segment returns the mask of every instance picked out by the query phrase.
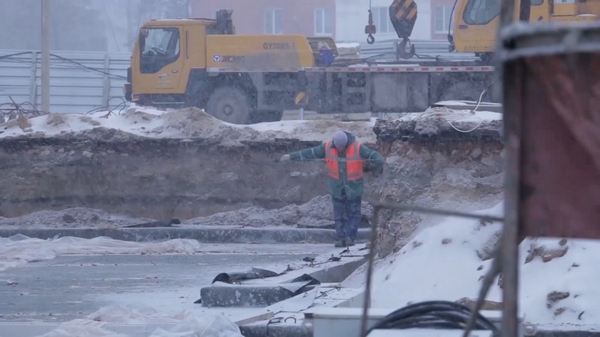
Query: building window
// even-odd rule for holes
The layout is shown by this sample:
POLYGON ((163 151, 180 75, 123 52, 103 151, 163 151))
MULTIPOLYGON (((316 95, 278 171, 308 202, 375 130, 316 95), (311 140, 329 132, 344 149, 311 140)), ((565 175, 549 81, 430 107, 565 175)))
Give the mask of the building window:
POLYGON ((450 26, 452 8, 451 4, 446 6, 439 6, 435 7, 434 25, 434 29, 435 33, 448 33, 448 28, 452 28, 450 26))
POLYGON ((314 15, 314 29, 315 35, 328 36, 333 35, 334 17, 333 10, 330 8, 316 8, 314 15))
POLYGON ((377 33, 396 33, 390 19, 389 14, 389 7, 372 7, 371 9, 373 16, 373 22, 377 29, 377 33))
POLYGON ((283 34, 283 9, 268 9, 265 11, 264 32, 266 34, 283 34))

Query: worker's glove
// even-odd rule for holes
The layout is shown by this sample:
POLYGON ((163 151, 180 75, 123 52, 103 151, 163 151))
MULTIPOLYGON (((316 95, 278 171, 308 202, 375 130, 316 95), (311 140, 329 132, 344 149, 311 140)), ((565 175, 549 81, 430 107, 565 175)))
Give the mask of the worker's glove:
POLYGON ((291 160, 291 159, 289 154, 285 154, 280 158, 280 162, 287 162, 291 160))
POLYGON ((372 176, 376 178, 381 176, 383 173, 383 166, 379 166, 377 167, 371 167, 369 171, 369 172, 372 176))

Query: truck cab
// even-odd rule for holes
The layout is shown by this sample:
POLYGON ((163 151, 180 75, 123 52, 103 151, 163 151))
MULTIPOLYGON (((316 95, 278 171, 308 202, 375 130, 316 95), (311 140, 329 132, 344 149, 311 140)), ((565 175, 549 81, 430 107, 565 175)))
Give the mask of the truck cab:
POLYGON ((124 91, 126 99, 141 105, 176 108, 195 106, 222 120, 233 123, 245 124, 251 121, 270 121, 279 119, 284 110, 294 106, 297 99, 304 96, 306 82, 303 78, 303 69, 312 68, 323 62, 331 66, 331 59, 338 55, 334 40, 324 37, 310 38, 300 35, 237 35, 231 19, 232 10, 219 10, 216 20, 202 19, 152 20, 142 26, 134 49, 124 91), (259 115, 267 117, 254 118, 259 115))
POLYGON ((146 23, 140 30, 138 38, 133 50, 131 66, 128 70, 127 83, 124 88, 126 99, 144 105, 158 105, 163 104, 170 105, 185 102, 185 94, 190 75, 190 67, 206 69, 206 37, 210 34, 234 34, 233 26, 225 24, 218 24, 217 20, 201 19, 178 19, 176 20, 153 20, 146 23))
MULTIPOLYGON (((453 31, 453 35, 450 39, 454 49, 458 52, 473 53, 479 54, 484 60, 488 60, 495 47, 497 30, 499 22, 501 0, 457 0, 453 31)), ((558 3, 553 0, 530 0, 529 23, 542 22, 576 22, 597 20, 600 9, 597 4, 597 0, 584 0, 566 3, 558 3)), ((515 5, 515 18, 519 18, 521 1, 518 0, 515 5)))

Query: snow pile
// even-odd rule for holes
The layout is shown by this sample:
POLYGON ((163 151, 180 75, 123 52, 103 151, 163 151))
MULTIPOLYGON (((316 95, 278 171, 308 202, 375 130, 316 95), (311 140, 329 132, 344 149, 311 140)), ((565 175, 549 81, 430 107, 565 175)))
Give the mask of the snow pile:
MULTIPOLYGON (((325 228, 323 227, 333 228, 334 223, 333 218, 333 211, 331 197, 328 195, 324 196, 319 196, 302 205, 289 205, 279 209, 267 209, 259 207, 251 207, 233 211, 217 213, 209 216, 195 218, 185 221, 183 225, 229 226, 232 225, 240 225, 254 227, 263 227, 285 225, 304 227, 325 228)), ((370 216, 372 209, 368 203, 363 202, 363 217, 370 216)))
POLYGON ((184 311, 172 316, 159 314, 149 307, 142 311, 118 305, 103 308, 84 319, 78 319, 63 323, 59 327, 42 337, 128 337, 127 335, 115 333, 104 328, 105 324, 118 324, 175 323, 170 329, 157 328, 148 336, 153 337, 183 337, 187 336, 204 337, 242 337, 238 326, 222 315, 209 315, 197 316, 192 312, 184 311))
MULTIPOLYGON (((373 307, 398 308, 414 302, 430 300, 447 300, 468 303, 476 299, 483 277, 491 265, 491 251, 498 241, 502 224, 455 218, 450 218, 436 225, 425 228, 398 252, 379 262, 374 277, 373 307)), ((600 319, 600 302, 596 301, 600 294, 600 283, 594 281, 600 277, 597 267, 600 263, 600 243, 589 240, 543 239, 526 239, 520 246, 521 269, 520 292, 520 305, 527 321, 536 324, 556 325, 560 324, 567 325, 596 324, 600 319)), ((485 304, 489 308, 498 307, 501 301, 501 282, 496 279, 485 304)), ((503 202, 490 209, 476 213, 498 216, 503 215, 503 202)), ((344 283, 348 285, 364 279, 364 275, 356 273, 344 283)))
POLYGON ((114 228, 151 222, 156 220, 141 218, 135 218, 126 216, 111 214, 99 209, 77 207, 79 208, 71 208, 59 211, 52 211, 46 210, 36 212, 19 217, 11 218, 4 218, 0 217, 0 228, 18 226, 20 229, 27 228, 114 228))
POLYGON ((64 237, 56 239, 43 240, 31 238, 19 234, 9 238, 0 238, 0 272, 8 268, 21 266, 27 263, 53 259, 58 256, 73 254, 92 254, 96 255, 109 254, 190 254, 198 252, 201 247, 198 241, 187 239, 176 239, 160 242, 144 243, 114 240, 106 237, 99 237, 91 239, 85 239, 73 237, 64 237))
POLYGON ((356 133, 358 139, 364 142, 369 141, 376 142, 372 129, 375 121, 346 123, 341 121, 328 120, 290 121, 271 122, 244 126, 223 122, 196 108, 189 108, 165 112, 148 108, 133 107, 119 115, 110 115, 105 112, 97 112, 91 115, 63 114, 51 114, 29 119, 25 128, 15 120, 0 125, 0 137, 10 137, 28 135, 39 137, 66 135, 74 135, 93 130, 117 130, 127 134, 146 137, 161 138, 209 138, 218 140, 224 143, 235 143, 241 141, 263 141, 275 138, 291 138, 303 140, 328 140, 334 132, 340 129, 346 129, 356 133))

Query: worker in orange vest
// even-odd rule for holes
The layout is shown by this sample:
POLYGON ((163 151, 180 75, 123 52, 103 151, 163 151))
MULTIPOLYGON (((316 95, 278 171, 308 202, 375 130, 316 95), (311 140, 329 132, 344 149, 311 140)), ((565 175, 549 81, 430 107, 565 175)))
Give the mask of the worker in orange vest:
POLYGON ((328 187, 332 197, 335 226, 337 236, 336 247, 354 246, 361 220, 361 213, 362 197, 364 192, 363 177, 365 172, 371 172, 376 175, 380 174, 383 170, 384 159, 380 154, 357 141, 354 135, 345 131, 339 131, 334 134, 332 140, 313 148, 283 155, 280 161, 302 161, 318 159, 325 159, 329 177, 328 187))

